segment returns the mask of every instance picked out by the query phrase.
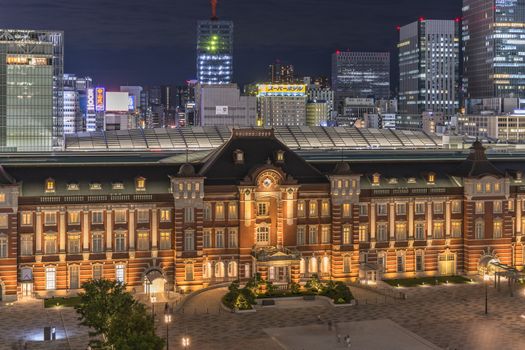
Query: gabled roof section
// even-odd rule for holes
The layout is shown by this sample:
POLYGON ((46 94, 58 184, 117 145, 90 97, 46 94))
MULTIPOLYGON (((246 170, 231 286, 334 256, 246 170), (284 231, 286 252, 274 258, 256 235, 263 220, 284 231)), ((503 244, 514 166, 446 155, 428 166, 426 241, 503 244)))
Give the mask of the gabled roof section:
POLYGON ((485 153, 485 149, 480 141, 476 140, 470 148, 470 152, 466 160, 462 162, 455 173, 459 176, 471 178, 479 178, 484 176, 491 175, 498 177, 503 177, 505 176, 504 172, 495 167, 487 158, 485 153))
POLYGON ((205 163, 199 172, 200 176, 206 177, 206 182, 212 184, 237 184, 241 181, 253 170, 262 165, 270 163, 279 167, 288 175, 290 175, 300 183, 327 183, 328 179, 315 168, 291 150, 284 144, 275 137, 273 129, 260 129, 253 128, 249 129, 234 129, 231 138, 221 147, 209 155, 205 163), (234 152, 238 152, 239 150, 243 152, 243 162, 234 162, 234 152), (283 151, 284 160, 279 161, 275 158, 278 151, 283 151))
POLYGON ((7 172, 4 167, 0 165, 0 185, 11 185, 16 184, 16 180, 10 175, 7 172))

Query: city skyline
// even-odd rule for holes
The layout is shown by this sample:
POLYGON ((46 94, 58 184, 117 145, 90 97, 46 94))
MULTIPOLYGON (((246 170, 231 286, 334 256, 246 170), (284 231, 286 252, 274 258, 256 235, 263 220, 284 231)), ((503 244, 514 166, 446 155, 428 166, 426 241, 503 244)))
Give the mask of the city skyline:
MULTIPOLYGON (((23 5, 7 0, 0 17, 6 28, 46 28, 65 31, 65 72, 92 76, 96 81, 111 87, 127 84, 177 84, 196 77, 195 66, 195 27, 198 20, 207 20, 211 15, 209 0, 185 2, 177 0, 169 2, 162 0, 145 8, 138 1, 116 2, 109 4, 98 1, 71 4, 60 0, 49 1, 44 5, 35 0, 28 0, 23 5)), ((321 2, 313 0, 304 1, 292 0, 260 3, 232 0, 218 2, 218 18, 235 22, 236 32, 234 47, 234 72, 233 81, 243 84, 266 78, 268 64, 278 59, 294 64, 299 75, 330 75, 330 56, 335 50, 370 51, 389 51, 395 58, 397 37, 396 26, 409 23, 420 17, 439 19, 453 19, 461 14, 461 1, 453 0, 426 2, 407 0, 393 4, 383 0, 349 2, 337 0, 321 2), (274 11, 279 6, 282 11, 274 11), (269 21, 261 21, 261 16, 269 21)), ((397 60, 392 59, 392 77, 397 77, 397 60)))

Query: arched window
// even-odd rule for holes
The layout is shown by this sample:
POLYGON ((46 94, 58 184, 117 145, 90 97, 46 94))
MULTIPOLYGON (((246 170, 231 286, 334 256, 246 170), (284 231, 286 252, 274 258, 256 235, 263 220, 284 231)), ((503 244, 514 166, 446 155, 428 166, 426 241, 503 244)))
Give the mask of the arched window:
POLYGON ((228 264, 228 277, 236 277, 237 275, 237 263, 234 261, 230 261, 228 264))
POLYGON ((212 270, 211 266, 211 262, 208 261, 203 264, 203 277, 204 279, 208 279, 211 278, 212 270))
POLYGON ((330 259, 328 256, 324 256, 322 259, 321 268, 321 272, 324 274, 328 274, 330 271, 330 259))
POLYGON ((304 274, 306 269, 306 263, 304 258, 301 258, 300 261, 300 274, 304 274))
POLYGON ((313 273, 317 273, 318 271, 318 265, 317 258, 315 257, 311 257, 309 261, 309 272, 313 273))
POLYGON ((224 263, 222 262, 217 262, 215 265, 215 277, 219 278, 223 278, 224 276, 225 269, 224 268, 224 263))

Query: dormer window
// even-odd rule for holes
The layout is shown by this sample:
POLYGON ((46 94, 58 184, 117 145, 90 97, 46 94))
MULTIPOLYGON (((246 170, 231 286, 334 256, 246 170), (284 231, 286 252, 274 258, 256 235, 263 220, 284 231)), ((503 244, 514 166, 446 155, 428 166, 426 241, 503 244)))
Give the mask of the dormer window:
POLYGON ((78 191, 80 188, 78 183, 74 182, 75 183, 69 183, 67 186, 67 190, 70 191, 78 191))
POLYGON ((436 174, 432 172, 428 174, 427 180, 428 184, 434 184, 435 182, 435 178, 436 174))
POLYGON ((55 192, 55 180, 51 178, 48 178, 45 182, 45 191, 46 193, 50 193, 55 192))
POLYGON ((97 182, 92 182, 94 183, 90 183, 90 190, 101 190, 102 188, 102 187, 101 183, 97 182))
POLYGON ((136 187, 136 191, 145 191, 146 189, 146 179, 143 177, 137 177, 135 183, 136 187))
POLYGON ((380 174, 378 173, 374 173, 372 176, 372 185, 377 186, 381 185, 380 184, 380 174))
POLYGON ((410 177, 407 179, 407 183, 411 184, 415 184, 416 182, 416 178, 412 177, 410 177))
POLYGON ((284 153, 286 153, 282 150, 278 150, 276 153, 276 161, 279 162, 284 162, 284 153))
POLYGON ((396 178, 390 178, 388 182, 390 184, 396 184, 398 183, 398 179, 396 178))
POLYGON ((242 150, 236 149, 238 150, 235 150, 233 155, 234 159, 234 163, 237 164, 243 164, 244 162, 244 153, 242 150))
POLYGON ((124 184, 121 182, 113 182, 112 185, 112 189, 115 190, 123 190, 124 188, 124 184))

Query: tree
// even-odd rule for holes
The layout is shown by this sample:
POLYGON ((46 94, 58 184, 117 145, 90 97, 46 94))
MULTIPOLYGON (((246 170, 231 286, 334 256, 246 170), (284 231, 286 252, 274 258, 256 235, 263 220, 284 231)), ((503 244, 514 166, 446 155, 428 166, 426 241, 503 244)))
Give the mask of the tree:
POLYGON ((155 335, 152 317, 148 315, 144 305, 136 301, 130 293, 125 291, 125 286, 119 282, 101 279, 85 282, 82 286, 86 292, 79 293, 81 301, 75 308, 79 316, 80 324, 91 328, 90 337, 95 338, 90 341, 90 345, 95 349, 144 350, 162 350, 165 341, 155 335))

